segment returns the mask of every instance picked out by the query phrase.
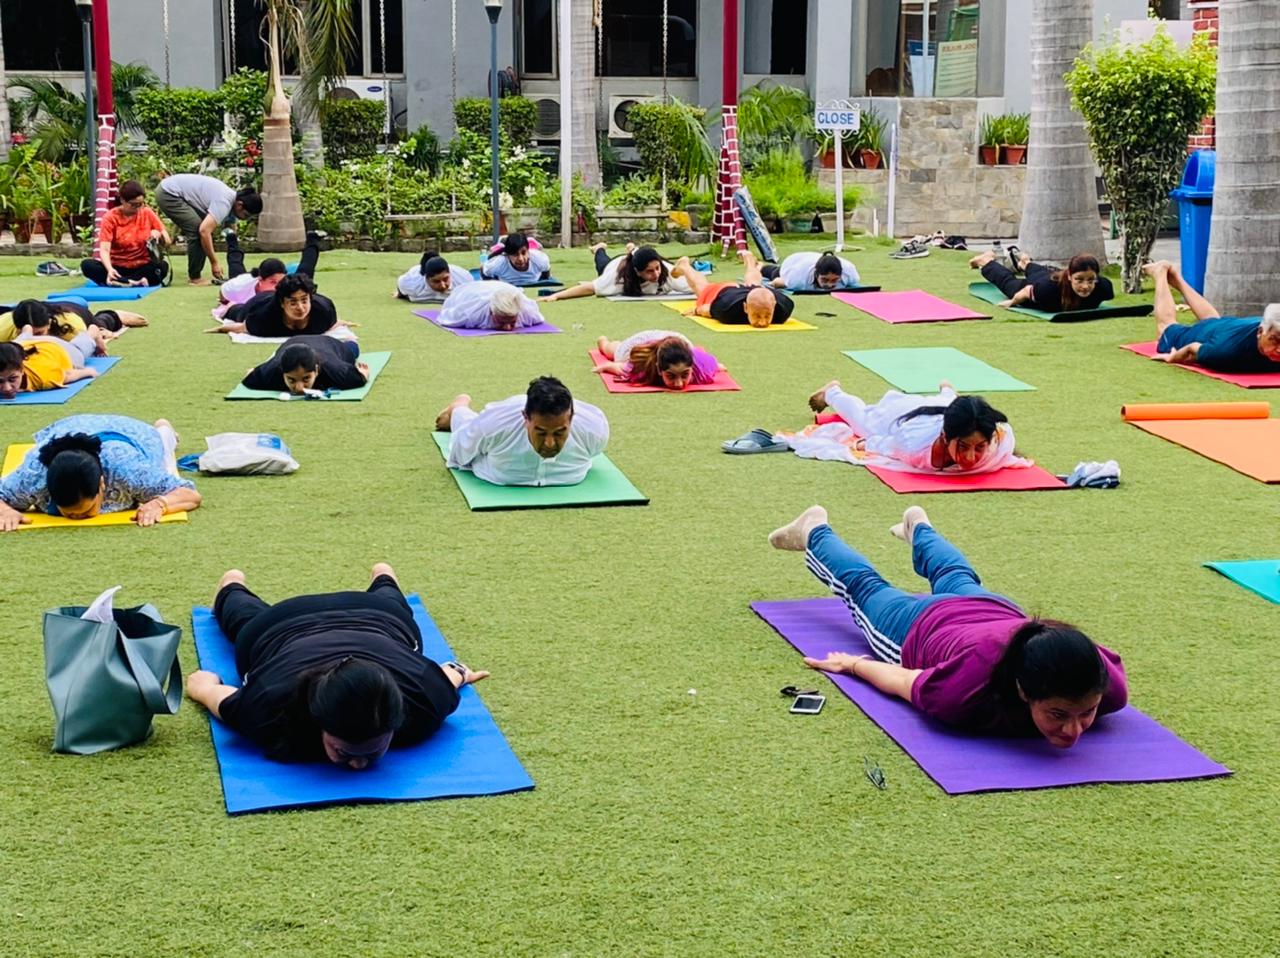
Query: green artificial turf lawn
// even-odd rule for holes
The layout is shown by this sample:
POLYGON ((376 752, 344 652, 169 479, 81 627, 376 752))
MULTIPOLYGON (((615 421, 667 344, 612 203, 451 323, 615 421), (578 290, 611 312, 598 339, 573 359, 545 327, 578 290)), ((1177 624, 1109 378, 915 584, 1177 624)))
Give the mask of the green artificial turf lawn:
MULTIPOLYGON (((798 297, 796 316, 820 327, 802 336, 714 336, 660 306, 576 300, 543 307, 565 334, 461 339, 430 326, 389 295, 413 256, 336 251, 322 255, 318 284, 360 328, 362 347, 396 354, 364 403, 226 403, 222 395, 271 349, 204 335, 215 292, 177 286, 138 303, 153 324, 116 344, 125 362, 66 406, 0 408, 0 441, 22 441, 57 417, 94 411, 173 420, 185 453, 203 450, 202 436, 225 431, 278 431, 302 465, 290 478, 200 478, 205 505, 182 526, 21 533, 0 543, 8 586, 0 599, 0 948, 5 955, 1257 955, 1278 953, 1280 610, 1199 565, 1203 560, 1277 557, 1277 491, 1119 421, 1122 402, 1270 399, 1138 358, 1117 346, 1154 337, 1150 317, 1060 326, 998 310, 994 321, 890 326, 824 297, 798 297), (765 534, 813 502, 896 583, 918 588, 905 547, 886 532, 909 502, 855 467, 776 456, 727 457, 718 444, 755 426, 800 427, 809 393, 832 378, 873 399, 887 384, 840 354, 845 349, 952 345, 1038 387, 991 397, 1015 424, 1021 450, 1061 474, 1081 460, 1119 460, 1124 484, 1112 491, 922 496, 936 524, 968 554, 988 585, 1036 612, 1072 621, 1125 657, 1133 703, 1236 772, 1230 779, 946 797, 909 758, 748 610, 751 600, 822 595, 798 555, 769 550, 765 534), (226 817, 205 712, 189 701, 142 746, 86 759, 50 754, 52 717, 42 674, 40 613, 123 582, 122 603, 152 602, 184 629, 183 668, 196 668, 188 617, 227 567, 240 567, 265 598, 362 586, 374 561, 391 561, 407 591, 419 591, 460 658, 494 675, 478 689, 538 787, 509 796, 226 817), (470 513, 430 439, 434 414, 460 390, 483 402, 511 395, 538 374, 553 373, 611 418, 610 458, 653 500, 649 507, 470 513), (596 339, 654 327, 681 329, 721 357, 743 391, 684 395, 607 395, 586 354, 596 339), (820 717, 790 716, 779 687, 816 684, 830 696, 820 717), (889 787, 876 791, 862 774, 864 755, 882 764, 889 787)), ((867 283, 926 290, 971 308, 965 252, 895 263, 878 244, 853 257, 867 283)), ((33 277, 35 259, 0 259, 0 300, 75 285, 33 277)), ((559 277, 590 277, 589 253, 552 251, 559 277)), ((716 279, 739 275, 732 263, 716 259, 716 279)))

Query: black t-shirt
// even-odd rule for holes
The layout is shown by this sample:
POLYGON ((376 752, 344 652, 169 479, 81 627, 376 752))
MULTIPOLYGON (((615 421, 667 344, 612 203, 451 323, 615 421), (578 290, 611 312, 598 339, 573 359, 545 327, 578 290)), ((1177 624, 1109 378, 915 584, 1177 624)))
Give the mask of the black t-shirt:
MULTIPOLYGON (((1063 308, 1060 284, 1049 278, 1042 278, 1032 283, 1033 291, 1033 299, 1029 306, 1045 312, 1062 312, 1063 308)), ((1114 298, 1114 290, 1110 280, 1105 277, 1099 277, 1091 294, 1072 309, 1081 310, 1098 309, 1104 302, 1114 298)))
POLYGON ((721 290, 712 301, 709 308, 711 317, 727 324, 748 324, 745 304, 748 296, 753 289, 764 288, 775 297, 776 303, 771 324, 784 324, 794 311, 794 301, 784 293, 772 288, 740 285, 721 290))
POLYGON ((302 329, 291 329, 285 325, 282 308, 276 301, 274 292, 266 292, 257 295, 247 302, 237 316, 238 321, 244 321, 248 334, 266 338, 284 337, 299 335, 322 335, 337 323, 337 309, 329 298, 317 293, 311 294, 311 309, 306 327, 302 329))
MULTIPOLYGON (((41 301, 55 319, 63 314, 71 313, 79 317, 84 323, 86 327, 92 323, 94 314, 86 307, 78 303, 67 301, 41 301)), ((12 306, 0 305, 0 317, 10 314, 16 308, 16 304, 12 306)))
POLYGON ((379 664, 391 673, 403 696, 405 720, 392 739, 391 747, 415 746, 432 735, 458 706, 459 694, 438 664, 420 653, 420 636, 410 617, 371 606, 369 593, 351 593, 353 607, 350 611, 328 610, 290 614, 291 604, 304 609, 309 596, 273 605, 265 630, 251 635, 243 631, 236 642, 237 666, 243 677, 243 687, 222 701, 218 710, 223 722, 262 746, 269 757, 281 761, 320 761, 325 759, 320 730, 305 713, 299 715, 291 709, 299 676, 314 668, 333 665, 351 655, 379 664))
POLYGON ((280 355, 286 349, 298 344, 306 344, 316 353, 319 363, 317 378, 312 388, 319 390, 334 389, 340 390, 362 388, 366 383, 364 376, 350 360, 347 344, 326 335, 314 336, 299 335, 291 337, 288 343, 282 344, 272 358, 258 366, 244 377, 242 384, 247 388, 260 390, 283 391, 287 390, 281 366, 280 355))

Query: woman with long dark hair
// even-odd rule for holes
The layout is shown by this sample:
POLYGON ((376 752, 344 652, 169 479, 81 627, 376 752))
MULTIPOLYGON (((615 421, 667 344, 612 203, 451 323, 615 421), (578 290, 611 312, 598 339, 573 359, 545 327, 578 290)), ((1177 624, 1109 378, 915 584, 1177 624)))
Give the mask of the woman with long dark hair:
POLYGON ((971 268, 980 270, 984 278, 1002 291, 1007 299, 998 304, 1005 307, 1023 306, 1050 313, 1095 309, 1115 296, 1111 281, 1101 275, 1101 267, 1096 257, 1086 254, 1074 255, 1062 270, 1034 262, 1029 256, 1012 247, 1009 252, 1011 261, 1024 275, 1020 278, 1009 268, 998 262, 995 252, 988 251, 972 258, 969 264, 971 268))
POLYGON ((645 330, 619 342, 600 336, 597 341, 597 348, 607 361, 599 364, 592 371, 613 374, 620 379, 632 384, 679 390, 691 385, 700 385, 712 382, 722 367, 714 355, 694 345, 684 336, 675 332, 660 330, 645 330))
POLYGON ((600 243, 593 247, 597 279, 563 289, 544 299, 549 301, 594 296, 623 296, 633 298, 664 295, 673 293, 692 294, 692 289, 687 280, 680 276, 672 275, 672 264, 662 259, 659 253, 651 247, 628 244, 624 255, 610 259, 605 244, 600 243))
POLYGON ((914 570, 930 582, 931 594, 916 595, 891 586, 864 557, 845 543, 830 527, 826 510, 816 504, 768 537, 774 549, 805 552, 807 567, 844 602, 867 639, 875 658, 836 652, 803 661, 812 669, 853 676, 947 724, 994 735, 1041 735, 1055 748, 1073 747, 1099 716, 1120 710, 1127 702, 1126 678, 1121 658, 1067 623, 1028 616, 1012 600, 988 591, 961 552, 935 531, 922 507, 910 506, 891 532, 911 545, 914 570))
POLYGON ((370 767, 391 748, 411 746, 428 739, 457 707, 460 687, 485 679, 489 672, 472 670, 457 662, 437 663, 423 655, 421 633, 390 565, 379 563, 373 566, 368 590, 295 597, 270 605, 248 589, 244 573, 231 569, 221 577, 212 611, 225 636, 233 643, 241 687, 225 684, 219 674, 198 669, 187 678, 187 693, 215 717, 261 746, 270 759, 287 762, 327 761, 356 771, 370 767))

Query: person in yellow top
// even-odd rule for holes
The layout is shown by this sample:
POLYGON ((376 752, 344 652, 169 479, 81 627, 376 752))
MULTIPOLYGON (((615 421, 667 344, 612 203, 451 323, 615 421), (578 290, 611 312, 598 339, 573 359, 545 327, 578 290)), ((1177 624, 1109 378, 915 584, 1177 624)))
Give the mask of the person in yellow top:
POLYGON ((21 392, 55 389, 83 379, 97 377, 97 370, 86 366, 86 360, 97 351, 101 351, 105 343, 105 332, 93 325, 90 332, 83 333, 68 342, 52 337, 21 336, 17 341, 0 343, 0 400, 12 400, 21 392))

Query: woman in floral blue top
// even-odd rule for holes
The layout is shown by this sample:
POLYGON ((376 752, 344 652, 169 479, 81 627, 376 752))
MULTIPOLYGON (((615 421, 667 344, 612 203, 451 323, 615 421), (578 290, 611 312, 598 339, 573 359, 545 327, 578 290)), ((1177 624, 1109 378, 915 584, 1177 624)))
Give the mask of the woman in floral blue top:
POLYGON ((35 446, 14 472, 0 480, 0 532, 11 531, 31 520, 23 514, 33 511, 75 519, 86 519, 105 513, 137 509, 136 522, 141 526, 152 526, 165 514, 197 509, 202 500, 193 483, 177 476, 175 456, 177 438, 171 425, 162 419, 151 425, 124 416, 92 414, 67 417, 34 434, 35 446))

